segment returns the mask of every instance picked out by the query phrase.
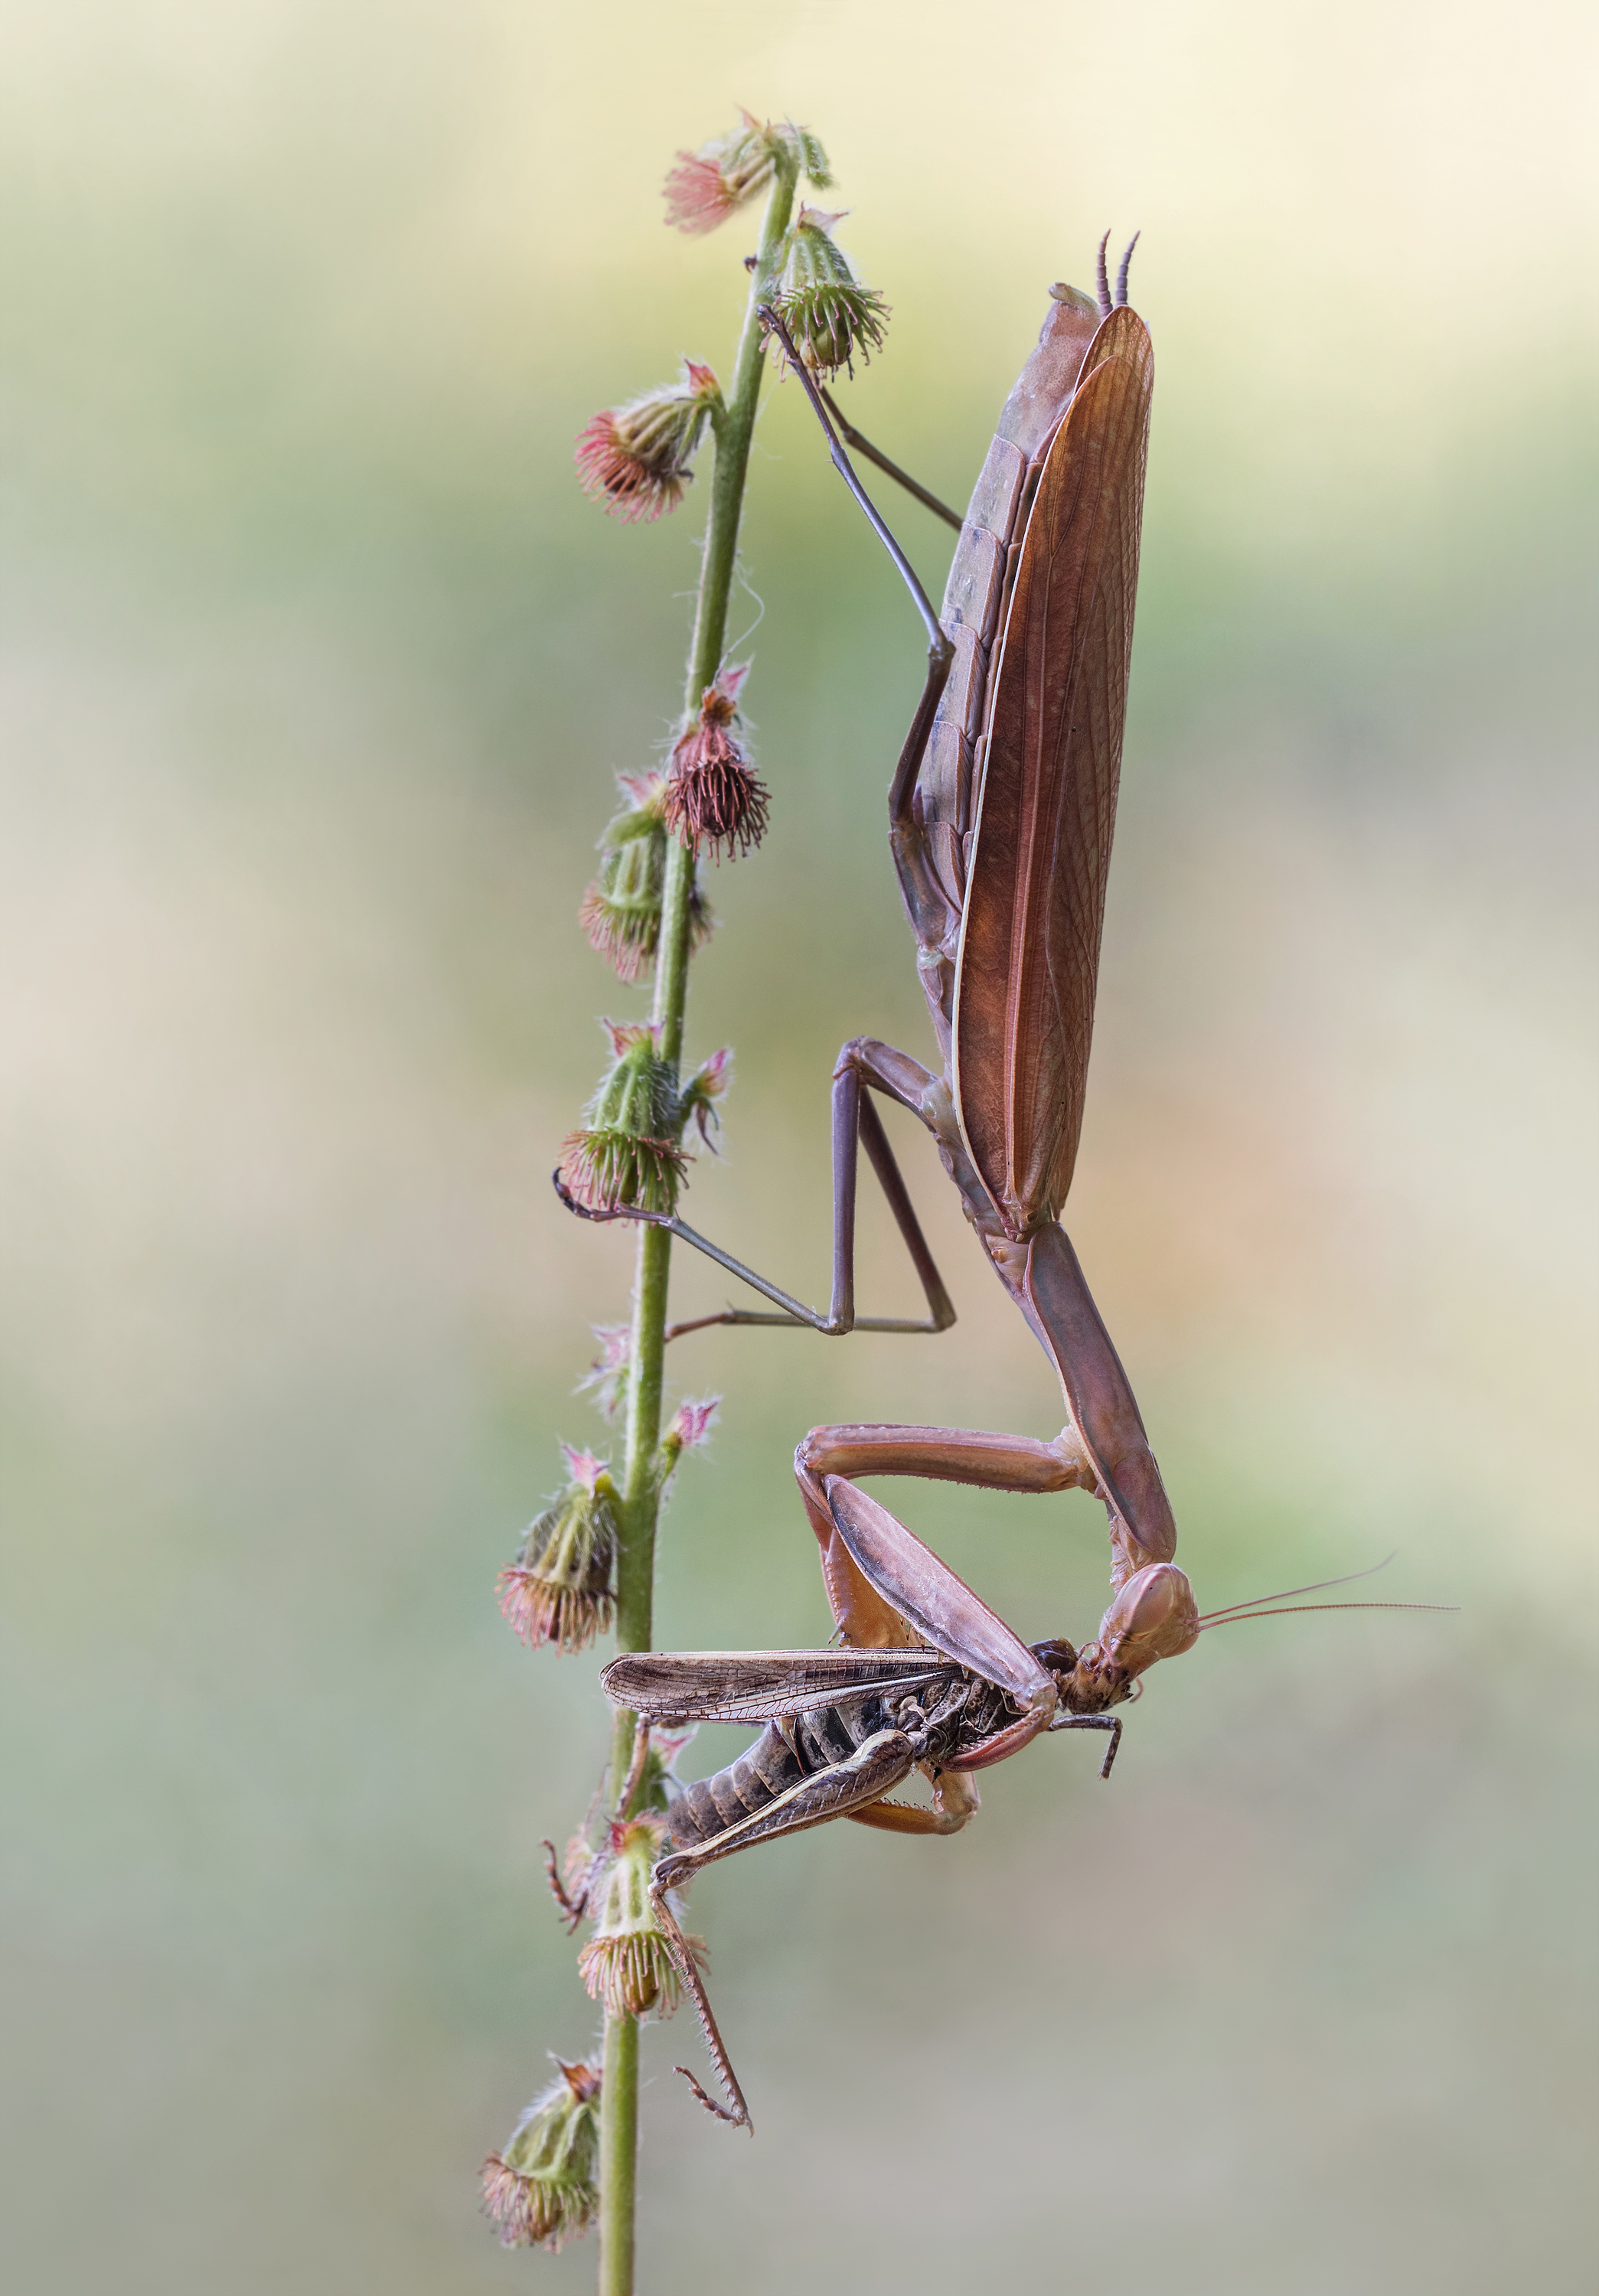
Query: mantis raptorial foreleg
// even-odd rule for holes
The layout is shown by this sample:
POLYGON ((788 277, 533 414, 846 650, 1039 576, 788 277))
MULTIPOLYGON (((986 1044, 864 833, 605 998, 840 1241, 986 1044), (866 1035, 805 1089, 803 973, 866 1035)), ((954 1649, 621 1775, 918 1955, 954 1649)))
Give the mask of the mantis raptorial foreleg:
POLYGON ((813 1429, 796 1448, 794 1465, 801 1499, 819 1546, 824 1583, 836 1623, 849 1644, 866 1647, 891 1647, 916 1640, 900 1611, 862 1577, 838 1524, 832 1490, 855 1491, 855 1477, 896 1475, 955 1482, 966 1487, 1015 1492, 1054 1493, 1073 1488, 1095 1489, 1094 1469, 1070 1430, 1048 1443, 1030 1438, 939 1427, 851 1424, 813 1429))

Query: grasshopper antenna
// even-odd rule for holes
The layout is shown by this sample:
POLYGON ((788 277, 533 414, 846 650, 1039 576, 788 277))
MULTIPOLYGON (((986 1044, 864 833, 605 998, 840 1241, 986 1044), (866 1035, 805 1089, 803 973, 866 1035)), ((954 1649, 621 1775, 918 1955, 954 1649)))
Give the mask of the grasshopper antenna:
POLYGON ((1119 269, 1114 299, 1117 307, 1125 306, 1128 302, 1128 290, 1130 265, 1134 250, 1141 235, 1141 232, 1136 232, 1124 254, 1119 269))
POLYGON ((1097 258, 1097 301, 1101 318, 1109 317, 1113 308, 1109 280, 1106 253, 1110 234, 1108 229, 1100 243, 1097 258))

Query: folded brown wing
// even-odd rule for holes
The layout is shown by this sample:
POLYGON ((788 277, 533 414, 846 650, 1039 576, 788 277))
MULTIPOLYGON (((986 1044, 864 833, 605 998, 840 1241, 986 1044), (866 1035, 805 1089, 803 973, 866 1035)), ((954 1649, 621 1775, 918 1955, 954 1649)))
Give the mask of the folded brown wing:
POLYGON ((1108 318, 1090 348, 1082 380, 1050 447, 1029 521, 991 690, 984 767, 958 970, 954 1034, 957 1104, 968 1146, 988 1188, 1019 1234, 1055 1217, 1068 1193, 1080 1134, 1126 709, 1152 374, 1150 337, 1136 313, 1123 307, 1108 318))
POLYGON ((945 1662, 935 1650, 882 1652, 828 1648, 823 1650, 625 1653, 616 1657, 601 1672, 601 1685, 613 1702, 646 1716, 742 1722, 784 1717, 865 1691, 914 1691, 933 1678, 945 1662))

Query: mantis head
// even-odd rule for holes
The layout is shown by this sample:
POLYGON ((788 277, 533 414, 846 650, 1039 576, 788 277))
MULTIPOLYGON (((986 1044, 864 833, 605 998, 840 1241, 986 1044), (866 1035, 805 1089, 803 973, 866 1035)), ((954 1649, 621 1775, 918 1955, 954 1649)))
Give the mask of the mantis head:
POLYGON ((1067 1643, 1041 1646, 1040 1654, 1056 1674, 1062 1706, 1074 1714, 1098 1714, 1138 1694, 1141 1675, 1156 1661, 1192 1649, 1200 1631, 1198 1608, 1187 1576, 1175 1564, 1160 1562, 1140 1570, 1122 1586, 1102 1620, 1097 1637, 1076 1653, 1067 1643))
POLYGON ((1052 1642, 1035 1646, 1037 1653, 1055 1676, 1062 1708, 1076 1714, 1096 1714, 1140 1694, 1142 1675, 1157 1660, 1191 1650, 1203 1631, 1246 1620, 1317 1611, 1364 1609, 1440 1611, 1451 1606, 1396 1603, 1308 1604, 1294 1598, 1368 1575, 1367 1571, 1260 1597, 1200 1615, 1188 1578, 1175 1563, 1159 1562, 1142 1569, 1127 1580, 1103 1617, 1097 1638, 1075 1653, 1068 1642, 1052 1642))

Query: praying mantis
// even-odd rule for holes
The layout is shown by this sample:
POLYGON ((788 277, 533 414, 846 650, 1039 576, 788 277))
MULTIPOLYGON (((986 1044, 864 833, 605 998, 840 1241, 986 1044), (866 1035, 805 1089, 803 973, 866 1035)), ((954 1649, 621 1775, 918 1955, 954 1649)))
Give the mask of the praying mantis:
MULTIPOLYGON (((777 1312, 734 1308, 671 1328, 671 1337, 709 1324, 808 1325, 822 1332, 944 1331, 955 1317, 871 1095, 905 1106, 929 1129, 990 1263, 1058 1373, 1070 1423, 1054 1443, 940 1428, 842 1429, 854 1472, 910 1474, 1004 1490, 1098 1492, 1109 1514, 1113 1588, 1175 1554, 1177 1528, 1132 1389, 1058 1217, 1070 1183, 1081 1126, 1126 706, 1152 376, 1151 339, 1127 299, 1129 245, 1112 294, 1101 242, 1096 296, 1057 285, 1037 344, 1007 400, 961 529, 940 618, 852 469, 824 398, 773 312, 767 315, 822 421, 833 462, 891 555, 929 634, 927 677, 889 791, 890 840, 943 1072, 874 1039, 857 1037, 841 1048, 832 1086, 833 1234, 832 1299, 825 1313, 804 1305, 678 1218, 627 1209, 586 1217, 651 1218, 763 1294, 777 1312), (854 1247, 858 1150, 865 1144, 928 1302, 925 1321, 857 1316, 854 1247)), ((808 1491, 830 1593, 851 1570, 808 1491)))
POLYGON ((833 1283, 826 1312, 807 1307, 677 1218, 627 1208, 584 1217, 652 1218, 765 1296, 770 1310, 731 1308, 670 1328, 669 1337, 712 1324, 807 1325, 822 1332, 945 1331, 955 1321, 871 1094, 910 1110, 931 1133, 984 1251, 1059 1375, 1069 1423, 1054 1441, 945 1427, 856 1424, 814 1429, 798 1447, 795 1468, 841 1646, 809 1651, 621 1654, 601 1673, 608 1697, 638 1718, 635 1759, 618 1811, 628 1811, 653 1728, 710 1719, 766 1726, 743 1758, 673 1800, 649 1893, 728 2101, 721 2106, 680 2066, 701 2104, 734 2126, 751 2125, 695 1961, 668 1900, 704 1864, 839 1816, 901 1833, 946 1835, 963 1828, 979 1806, 973 1775, 1058 1729, 1108 1731, 1107 1777, 1122 1727, 1110 1710, 1139 1695, 1150 1666, 1191 1649, 1208 1627, 1267 1615, 1315 1587, 1201 1614, 1175 1554, 1176 1524, 1131 1386, 1061 1222, 1080 1136, 1127 699, 1152 379, 1150 335, 1126 299, 1131 245, 1111 290, 1106 237, 1099 250, 1095 296, 1058 284, 1037 346, 1008 399, 962 522, 940 617, 853 472, 840 431, 896 479, 905 475, 843 422, 771 311, 765 315, 824 428, 832 458, 905 580, 929 635, 927 678, 889 790, 890 842, 943 1071, 871 1037, 851 1038, 833 1070, 833 1283), (1093 1642, 1023 1644, 938 1556, 857 1484, 872 1474, 904 1475, 1011 1492, 1096 1492, 1108 1510, 1113 1597, 1093 1642), (865 1145, 927 1300, 924 1320, 857 1316, 853 1295, 857 1153, 865 1145), (931 1808, 888 1799, 916 1767, 932 1784, 931 1808))

